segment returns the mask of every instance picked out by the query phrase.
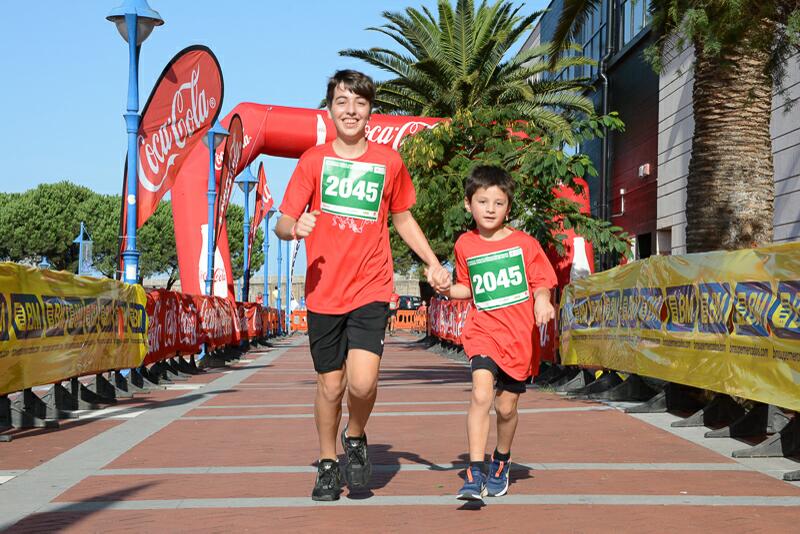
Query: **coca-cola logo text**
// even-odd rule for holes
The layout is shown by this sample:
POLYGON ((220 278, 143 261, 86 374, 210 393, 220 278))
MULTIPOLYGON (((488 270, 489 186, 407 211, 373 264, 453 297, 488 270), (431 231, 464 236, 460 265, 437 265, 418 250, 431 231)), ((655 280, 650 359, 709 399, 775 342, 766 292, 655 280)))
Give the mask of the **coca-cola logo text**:
POLYGON ((366 130, 366 136, 369 141, 385 145, 390 145, 395 150, 397 150, 406 136, 414 134, 425 129, 432 129, 439 123, 431 124, 419 121, 410 121, 400 126, 367 125, 366 130))
POLYGON ((217 106, 215 97, 207 97, 205 88, 200 87, 200 66, 198 65, 190 73, 189 80, 178 86, 173 95, 169 115, 154 132, 148 135, 139 133, 138 140, 140 156, 139 161, 139 180, 142 187, 151 192, 159 191, 168 177, 170 170, 194 133, 210 126, 211 111, 217 106))

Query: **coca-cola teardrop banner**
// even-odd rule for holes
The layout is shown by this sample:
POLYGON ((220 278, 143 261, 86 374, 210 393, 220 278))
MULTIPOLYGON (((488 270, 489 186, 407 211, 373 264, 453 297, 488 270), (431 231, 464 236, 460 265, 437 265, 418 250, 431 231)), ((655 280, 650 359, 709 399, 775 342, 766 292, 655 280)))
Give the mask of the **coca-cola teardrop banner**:
MULTIPOLYGON (((137 139, 138 153, 137 227, 141 227, 154 212, 165 193, 171 189, 179 176, 183 176, 182 169, 190 154, 196 149, 207 154, 201 141, 220 113, 224 90, 222 73, 217 59, 210 49, 201 45, 193 45, 176 54, 161 73, 143 110, 137 139)), ((127 212, 125 198, 128 189, 126 182, 123 186, 123 207, 122 228, 124 233, 127 212)))
POLYGON ((242 159, 243 135, 242 121, 238 115, 234 114, 227 127, 229 134, 226 140, 222 167, 219 179, 217 183, 217 194, 215 214, 215 236, 221 235, 225 220, 227 209, 233 189, 235 178, 244 166, 240 166, 242 159))
MULTIPOLYGON (((258 180, 256 190, 256 198, 253 218, 248 238, 248 260, 252 262, 252 247, 258 227, 274 204, 274 200, 268 187, 263 162, 260 162, 258 170, 258 180)), ((265 239, 268 237, 265 234, 265 239)))

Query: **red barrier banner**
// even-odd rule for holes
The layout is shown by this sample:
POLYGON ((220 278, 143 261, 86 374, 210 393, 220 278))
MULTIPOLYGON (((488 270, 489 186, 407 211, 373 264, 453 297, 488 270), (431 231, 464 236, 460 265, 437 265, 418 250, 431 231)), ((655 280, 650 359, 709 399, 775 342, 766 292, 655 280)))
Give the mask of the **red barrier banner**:
POLYGON ((147 365, 182 354, 196 354, 200 348, 197 313, 197 307, 191 297, 175 292, 160 289, 151 291, 147 295, 146 310, 148 318, 148 352, 143 364, 147 365))
POLYGON ((193 295, 192 298, 198 311, 199 331, 200 335, 198 341, 202 343, 206 343, 212 348, 218 347, 230 344, 234 341, 235 310, 229 299, 214 296, 212 297, 197 295, 193 295))
POLYGON ((259 338, 262 334, 262 325, 261 306, 255 303, 242 303, 245 315, 244 327, 242 330, 243 337, 250 340, 259 338))
MULTIPOLYGON (((137 227, 141 227, 154 212, 165 193, 171 189, 191 151, 195 149, 220 113, 224 92, 222 75, 218 60, 209 48, 198 44, 182 50, 172 58, 160 75, 143 109, 137 138, 138 160, 137 227)), ((127 173, 123 185, 123 205, 122 230, 126 229, 127 207, 127 173)), ((123 238, 122 249, 125 245, 123 238)))

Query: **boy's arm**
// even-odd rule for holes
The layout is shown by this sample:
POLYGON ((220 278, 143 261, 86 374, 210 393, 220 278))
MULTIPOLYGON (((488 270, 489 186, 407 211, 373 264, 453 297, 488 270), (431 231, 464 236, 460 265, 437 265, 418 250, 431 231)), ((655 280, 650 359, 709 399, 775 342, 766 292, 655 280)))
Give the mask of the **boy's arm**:
POLYGON ((452 284, 449 290, 441 291, 440 293, 452 299, 470 299, 472 296, 471 288, 462 284, 454 283, 456 284, 452 284))
POLYGON ((550 289, 545 287, 540 287, 534 290, 534 314, 537 326, 541 326, 546 324, 555 317, 555 311, 550 299, 550 289))
POLYGON ((427 266, 425 272, 429 283, 438 291, 445 291, 449 289, 451 285, 451 277, 447 270, 442 267, 419 226, 410 211, 406 210, 392 214, 392 221, 398 233, 403 240, 422 260, 427 266))
POLYGON ((279 239, 286 240, 301 239, 307 237, 311 232, 315 226, 317 216, 321 213, 316 210, 311 212, 305 212, 297 219, 283 213, 277 223, 275 229, 275 233, 279 239))

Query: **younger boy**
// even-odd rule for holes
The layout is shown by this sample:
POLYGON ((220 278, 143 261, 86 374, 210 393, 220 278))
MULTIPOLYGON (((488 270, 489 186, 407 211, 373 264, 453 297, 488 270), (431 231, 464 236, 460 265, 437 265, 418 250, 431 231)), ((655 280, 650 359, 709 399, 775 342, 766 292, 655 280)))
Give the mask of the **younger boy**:
POLYGON ((462 235, 455 244, 457 280, 445 294, 452 298, 463 299, 472 298, 474 305, 467 317, 462 333, 462 342, 471 364, 473 387, 467 423, 470 464, 466 472, 466 481, 456 497, 463 500, 479 500, 486 495, 499 497, 507 493, 509 482, 511 447, 518 420, 517 406, 519 395, 526 390, 525 382, 537 362, 533 362, 533 326, 545 324, 554 317, 555 311, 550 302, 550 288, 556 285, 556 276, 538 241, 525 233, 506 226, 515 188, 513 178, 503 169, 492 166, 478 166, 469 174, 465 186, 465 206, 475 220, 477 228, 462 235), (497 444, 492 456, 488 477, 482 472, 490 422, 489 412, 493 398, 497 419, 497 444))

